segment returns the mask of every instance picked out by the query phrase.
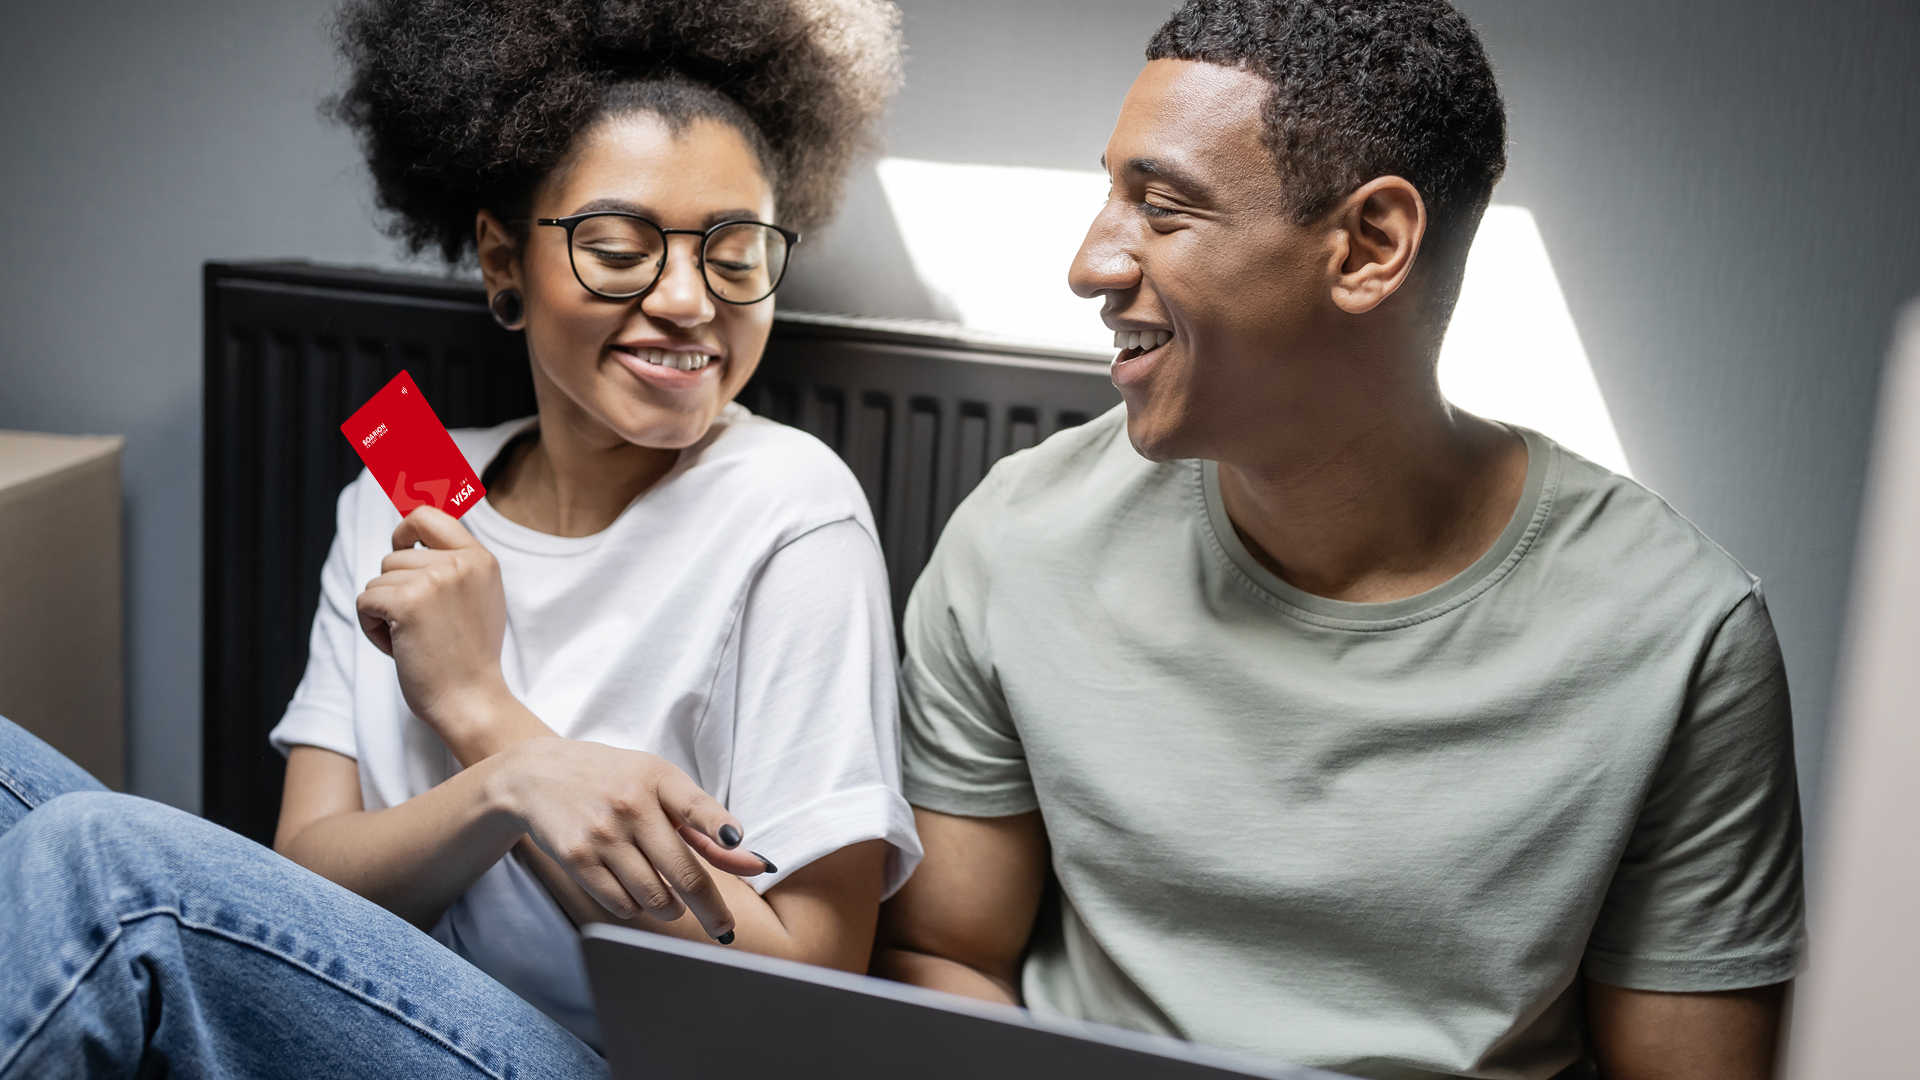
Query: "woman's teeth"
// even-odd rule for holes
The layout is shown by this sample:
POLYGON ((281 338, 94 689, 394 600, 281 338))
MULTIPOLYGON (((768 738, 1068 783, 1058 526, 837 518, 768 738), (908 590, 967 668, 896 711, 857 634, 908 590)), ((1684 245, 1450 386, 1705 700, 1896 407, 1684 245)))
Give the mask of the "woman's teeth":
POLYGON ((707 354, 671 351, 659 349, 644 348, 629 350, 632 355, 647 363, 687 371, 699 371, 715 358, 707 354))
POLYGON ((1150 330, 1138 332, 1116 331, 1114 338, 1115 347, 1124 350, 1150 350, 1166 343, 1174 337, 1171 332, 1160 330, 1150 330))

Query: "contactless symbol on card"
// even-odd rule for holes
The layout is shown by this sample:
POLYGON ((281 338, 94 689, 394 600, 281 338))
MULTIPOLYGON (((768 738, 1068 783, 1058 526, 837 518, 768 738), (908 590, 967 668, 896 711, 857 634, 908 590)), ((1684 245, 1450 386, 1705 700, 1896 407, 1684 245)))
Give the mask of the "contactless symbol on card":
POLYGON ((376 480, 403 516, 421 505, 430 505, 459 518, 485 495, 484 487, 407 372, 402 371, 340 427, 376 480))

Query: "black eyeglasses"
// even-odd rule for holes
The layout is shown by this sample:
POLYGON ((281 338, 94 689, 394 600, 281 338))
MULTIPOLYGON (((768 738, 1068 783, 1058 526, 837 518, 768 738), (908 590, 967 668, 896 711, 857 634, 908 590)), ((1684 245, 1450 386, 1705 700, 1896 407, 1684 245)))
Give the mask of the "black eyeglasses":
POLYGON ((645 218, 622 211, 598 211, 561 218, 535 219, 536 225, 561 227, 567 230, 570 261, 577 279, 590 293, 612 300, 632 299, 650 290, 662 276, 667 257, 668 235, 701 236, 698 261, 708 289, 714 297, 729 304, 746 305, 764 300, 774 292, 784 276, 791 247, 801 239, 798 233, 758 221, 724 221, 705 230, 666 229, 645 218))

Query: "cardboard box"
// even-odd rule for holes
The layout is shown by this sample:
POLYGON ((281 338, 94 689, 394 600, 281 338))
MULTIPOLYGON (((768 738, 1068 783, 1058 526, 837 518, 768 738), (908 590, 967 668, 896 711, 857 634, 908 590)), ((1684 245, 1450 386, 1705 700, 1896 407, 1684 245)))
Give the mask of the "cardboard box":
POLYGON ((123 438, 0 431, 0 713, 42 738, 115 790, 125 787, 124 670, 122 635, 122 546, 120 460, 123 438))

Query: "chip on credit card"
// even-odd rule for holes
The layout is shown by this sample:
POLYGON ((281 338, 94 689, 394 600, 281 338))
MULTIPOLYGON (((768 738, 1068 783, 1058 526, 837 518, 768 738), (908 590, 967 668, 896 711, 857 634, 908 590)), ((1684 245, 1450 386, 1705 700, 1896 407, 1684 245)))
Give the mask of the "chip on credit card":
POLYGON ((485 488, 408 373, 404 369, 340 427, 376 480, 403 516, 419 506, 430 505, 458 518, 485 496, 485 488))

